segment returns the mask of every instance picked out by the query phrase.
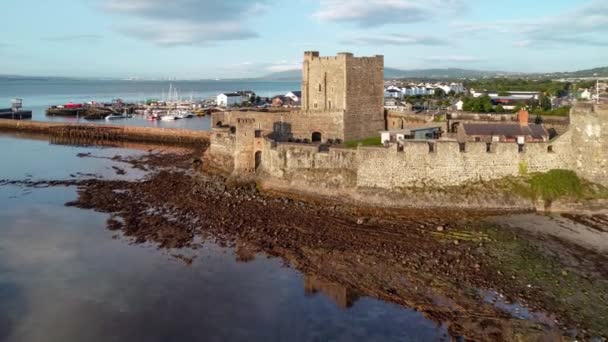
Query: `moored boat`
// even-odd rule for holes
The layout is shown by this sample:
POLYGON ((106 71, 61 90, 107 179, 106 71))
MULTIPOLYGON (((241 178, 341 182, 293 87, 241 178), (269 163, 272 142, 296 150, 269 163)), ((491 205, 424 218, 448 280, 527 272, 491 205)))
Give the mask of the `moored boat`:
POLYGON ((108 121, 114 120, 125 119, 130 118, 130 116, 126 114, 112 114, 107 116, 106 116, 105 120, 108 121))
POLYGON ((163 121, 174 121, 178 118, 176 116, 169 114, 161 116, 160 120, 163 121))
POLYGON ((183 109, 178 109, 180 110, 174 110, 172 114, 178 119, 190 118, 194 116, 193 115, 192 113, 188 111, 183 109))

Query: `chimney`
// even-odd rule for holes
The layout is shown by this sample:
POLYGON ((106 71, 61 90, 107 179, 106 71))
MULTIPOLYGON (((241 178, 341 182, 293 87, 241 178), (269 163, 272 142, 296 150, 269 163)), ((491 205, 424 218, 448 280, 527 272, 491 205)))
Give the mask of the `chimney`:
POLYGON ((523 126, 528 126, 529 120, 529 112, 524 108, 523 108, 519 111, 518 116, 518 120, 520 125, 523 126))

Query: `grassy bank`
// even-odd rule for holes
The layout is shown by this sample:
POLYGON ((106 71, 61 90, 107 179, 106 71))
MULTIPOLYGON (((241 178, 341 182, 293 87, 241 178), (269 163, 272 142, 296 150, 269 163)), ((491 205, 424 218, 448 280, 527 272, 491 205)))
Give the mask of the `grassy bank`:
POLYGON ((538 173, 528 174, 525 165, 519 168, 522 174, 520 178, 508 178, 502 181, 508 191, 509 187, 517 194, 523 197, 533 200, 542 200, 549 203, 562 198, 570 199, 574 201, 585 200, 590 200, 604 198, 608 198, 608 189, 599 185, 588 182, 578 177, 575 172, 567 170, 552 170, 546 173, 538 173))
POLYGON ((375 137, 372 137, 364 139, 358 140, 354 140, 345 142, 345 146, 348 148, 355 148, 360 144, 363 146, 383 146, 380 135, 375 137))

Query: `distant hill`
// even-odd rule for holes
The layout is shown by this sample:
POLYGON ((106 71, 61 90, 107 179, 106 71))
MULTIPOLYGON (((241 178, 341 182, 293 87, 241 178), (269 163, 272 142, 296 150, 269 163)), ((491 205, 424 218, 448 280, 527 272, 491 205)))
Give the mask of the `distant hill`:
MULTIPOLYGON (((386 67, 385 70, 385 79, 404 78, 431 79, 453 79, 476 78, 492 77, 499 76, 511 75, 510 73, 490 71, 471 70, 454 68, 436 69, 400 70, 402 69, 386 67)), ((273 73, 260 78, 261 80, 272 81, 300 81, 302 76, 302 71, 295 69, 286 71, 273 73)))
POLYGON ((302 70, 298 69, 294 69, 292 70, 272 73, 262 77, 259 79, 270 81, 301 81, 302 77, 302 70))
POLYGON ((503 72, 499 71, 487 71, 455 68, 433 69, 425 69, 403 70, 391 68, 385 68, 385 78, 389 79, 392 78, 406 78, 429 79, 458 79, 483 78, 492 77, 513 75, 514 73, 503 72))
POLYGON ((599 77, 603 78, 608 77, 608 67, 600 67, 596 68, 571 72, 559 72, 555 73, 543 74, 543 76, 554 78, 588 78, 599 77))

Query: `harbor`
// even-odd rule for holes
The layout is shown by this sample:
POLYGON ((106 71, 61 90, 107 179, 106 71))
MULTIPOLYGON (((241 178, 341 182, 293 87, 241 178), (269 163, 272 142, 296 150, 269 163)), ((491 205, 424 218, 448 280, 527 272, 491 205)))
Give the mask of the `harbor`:
MULTIPOLYGON (((237 91, 241 89, 251 89, 264 96, 271 94, 284 93, 299 86, 298 82, 250 81, 216 81, 212 80, 194 81, 145 81, 56 79, 51 78, 43 80, 15 80, 4 85, 0 84, 0 108, 9 107, 12 99, 23 98, 24 109, 32 112, 31 118, 23 116, 24 119, 42 122, 92 124, 209 131, 211 127, 210 114, 223 109, 216 106, 216 98, 218 94, 228 91, 237 91), (158 118, 177 110, 185 110, 193 115, 182 120, 178 112, 173 119, 169 117, 162 120, 158 118), (127 115, 121 110, 111 110, 116 99, 127 105, 127 115), (83 108, 65 108, 69 103, 96 108, 85 113, 83 108), (173 88, 178 90, 178 96, 170 95, 173 88), (116 115, 108 120, 109 115, 116 115)), ((3 118, 12 119, 13 115, 9 113, 3 118)))

